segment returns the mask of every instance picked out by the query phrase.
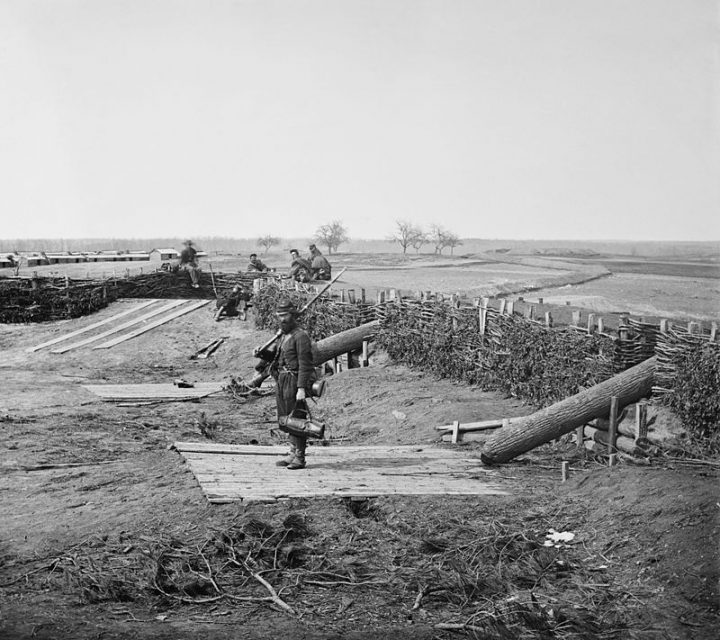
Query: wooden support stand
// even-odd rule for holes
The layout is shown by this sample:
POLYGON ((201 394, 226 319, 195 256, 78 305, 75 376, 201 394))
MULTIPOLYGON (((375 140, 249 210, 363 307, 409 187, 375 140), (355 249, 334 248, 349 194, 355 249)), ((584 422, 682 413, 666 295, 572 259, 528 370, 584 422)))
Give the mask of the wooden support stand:
POLYGON ((610 402, 609 424, 608 437, 608 453, 610 457, 617 452, 617 429, 619 405, 619 400, 617 396, 612 396, 610 402))

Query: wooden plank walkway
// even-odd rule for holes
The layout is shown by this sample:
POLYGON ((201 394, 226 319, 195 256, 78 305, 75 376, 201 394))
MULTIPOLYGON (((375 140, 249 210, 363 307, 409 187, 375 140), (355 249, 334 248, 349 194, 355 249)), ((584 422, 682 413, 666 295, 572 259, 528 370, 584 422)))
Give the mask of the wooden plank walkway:
POLYGON ((157 302, 156 298, 151 300, 145 301, 108 318, 94 323, 67 334, 65 334, 33 347, 26 349, 27 352, 34 352, 45 347, 53 345, 86 332, 113 322, 121 318, 134 313, 151 305, 157 302))
POLYGON ((149 323, 134 330, 127 334, 117 337, 102 344, 92 347, 94 350, 109 348, 125 341, 143 334, 174 319, 191 312, 208 304, 211 300, 201 300, 193 302, 191 300, 189 305, 171 313, 164 317, 149 323))
POLYGON ((78 342, 55 349, 50 351, 54 354, 61 354, 73 349, 81 347, 106 337, 137 325, 151 318, 171 310, 185 303, 185 300, 175 300, 169 302, 142 315, 120 325, 107 330, 99 334, 91 336, 78 342))
POLYGON ((340 496, 349 497, 368 497, 384 495, 506 495, 498 484, 497 472, 483 466, 478 457, 472 457, 466 452, 432 446, 308 446, 307 468, 298 472, 275 466, 276 460, 287 453, 287 446, 225 445, 205 443, 175 442, 174 447, 188 463, 203 492, 211 503, 243 502, 269 502, 296 497, 340 496))
POLYGON ((190 388, 178 387, 170 383, 148 384, 127 384, 81 385, 87 390, 106 401, 116 402, 129 401, 142 401, 179 400, 205 397, 222 390, 224 383, 220 382, 210 382, 206 383, 196 383, 190 388))

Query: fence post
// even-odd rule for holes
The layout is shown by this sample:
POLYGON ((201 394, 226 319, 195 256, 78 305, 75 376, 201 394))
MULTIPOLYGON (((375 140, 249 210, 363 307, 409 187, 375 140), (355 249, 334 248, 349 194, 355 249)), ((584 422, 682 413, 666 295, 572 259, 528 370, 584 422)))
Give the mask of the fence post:
POLYGON ((459 435, 460 431, 459 430, 460 425, 459 421, 453 421, 453 423, 451 435, 451 442, 456 445, 458 441, 460 436, 459 435))
POLYGON ((355 295, 355 290, 350 288, 347 292, 348 298, 348 302, 352 303, 350 304, 355 304, 356 300, 355 295))
MULTIPOLYGON (((610 400, 609 428, 608 431, 608 453, 610 458, 614 457, 617 451, 616 444, 617 446, 617 432, 618 410, 619 400, 617 396, 612 396, 610 400)), ((609 460, 609 466, 613 466, 614 460, 611 463, 609 460)))
POLYGON ((363 340, 362 345, 362 354, 361 367, 369 367, 369 340, 363 340))
POLYGON ((580 326, 581 318, 581 311, 577 310, 573 310, 575 311, 572 311, 572 324, 576 326, 580 326))
POLYGON ((361 288, 361 302, 364 303, 366 302, 366 293, 364 288, 361 288))
POLYGON ((506 300, 502 297, 499 302, 498 314, 500 315, 504 315, 505 311, 506 304, 506 300))
POLYGON ((550 311, 546 311, 548 312, 545 312, 545 323, 546 327, 551 328, 553 325, 553 319, 552 315, 550 311))
POLYGON ((576 428, 576 445, 578 449, 582 449, 584 446, 584 424, 576 428))
POLYGON ((715 342, 715 341, 717 337, 717 322, 712 322, 711 325, 711 330, 709 338, 710 343, 711 342, 715 342))
POLYGON ((604 321, 602 316, 601 316, 597 318, 597 329, 598 333, 603 334, 604 332, 604 321))
POLYGON ((643 401, 636 404, 635 423, 635 441, 647 439, 647 403, 643 401))
POLYGON ((487 316, 487 311, 489 300, 487 297, 483 297, 480 302, 479 311, 479 333, 481 336, 485 334, 486 330, 487 316))
POLYGON ((619 340, 624 341, 628 340, 629 334, 628 320, 626 316, 621 316, 619 319, 618 334, 619 340))
POLYGON ((595 314, 591 313, 588 314, 587 325, 587 330, 588 334, 590 334, 594 332, 595 328, 595 314))
POLYGON ((508 300, 507 303, 506 307, 506 311, 507 315, 512 316, 514 313, 514 300, 508 300))

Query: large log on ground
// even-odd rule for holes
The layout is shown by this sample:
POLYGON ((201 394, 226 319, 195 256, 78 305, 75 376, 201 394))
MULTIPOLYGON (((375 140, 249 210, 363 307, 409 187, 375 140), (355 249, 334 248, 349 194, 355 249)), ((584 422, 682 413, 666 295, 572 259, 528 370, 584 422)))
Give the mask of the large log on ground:
POLYGON ((380 326, 380 322, 376 320, 328 337, 317 342, 314 352, 314 365, 318 366, 336 357, 362 348, 363 341, 370 339, 376 334, 380 326))
POLYGON ((651 394, 657 360, 653 357, 607 380, 542 410, 512 422, 510 426, 501 429, 488 440, 482 451, 481 460, 486 464, 494 464, 507 462, 517 456, 545 443, 557 438, 596 418, 603 418, 609 416, 611 396, 618 397, 620 408, 651 394))

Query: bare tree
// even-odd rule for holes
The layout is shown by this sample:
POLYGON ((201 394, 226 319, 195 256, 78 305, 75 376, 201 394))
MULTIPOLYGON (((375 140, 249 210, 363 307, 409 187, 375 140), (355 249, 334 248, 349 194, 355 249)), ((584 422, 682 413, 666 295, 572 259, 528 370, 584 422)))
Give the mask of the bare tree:
POLYGON ((421 230, 412 238, 411 245, 415 250, 417 254, 422 246, 430 241, 427 233, 421 230))
POLYGON ((431 225, 430 240, 434 245, 435 254, 442 254, 443 249, 446 247, 451 247, 451 255, 456 246, 462 245, 462 242, 456 234, 436 224, 431 225))
POLYGON ((396 220, 396 232, 388 239, 391 241, 398 244, 402 247, 403 254, 406 254, 408 246, 413 246, 414 241, 418 240, 418 236, 422 236, 423 232, 418 226, 411 222, 406 220, 396 220))
POLYGON ((349 238, 346 229, 341 221, 335 220, 328 224, 321 225, 315 233, 314 237, 315 241, 326 246, 329 254, 337 250, 341 244, 348 242, 349 238))
POLYGON ((454 233, 447 231, 445 239, 445 246, 450 247, 451 251, 452 256, 454 248, 463 244, 462 240, 454 233))
POLYGON ((280 239, 271 235, 267 235, 259 238, 257 242, 257 246, 263 247, 265 253, 272 247, 280 244, 280 239))
POLYGON ((434 246, 434 254, 442 254, 442 250, 447 245, 445 244, 447 231, 441 226, 434 223, 431 227, 429 236, 430 242, 432 242, 434 246))

